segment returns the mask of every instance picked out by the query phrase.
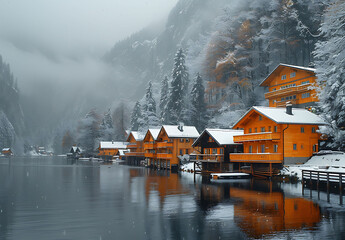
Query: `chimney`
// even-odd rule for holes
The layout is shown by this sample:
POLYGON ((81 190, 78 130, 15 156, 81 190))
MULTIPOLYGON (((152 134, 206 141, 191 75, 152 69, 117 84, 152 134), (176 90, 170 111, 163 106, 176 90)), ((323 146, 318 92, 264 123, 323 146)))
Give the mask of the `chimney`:
POLYGON ((178 128, 179 131, 183 132, 183 129, 184 123, 180 122, 178 128))
POLYGON ((294 115, 292 113, 292 105, 290 101, 286 103, 286 113, 290 115, 294 115))

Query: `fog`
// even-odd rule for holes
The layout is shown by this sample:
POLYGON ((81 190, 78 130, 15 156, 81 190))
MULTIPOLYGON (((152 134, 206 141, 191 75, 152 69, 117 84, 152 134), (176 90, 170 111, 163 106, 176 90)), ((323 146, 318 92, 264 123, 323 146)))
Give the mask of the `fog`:
POLYGON ((0 0, 0 53, 5 61, 10 64, 13 73, 18 81, 18 85, 24 100, 23 107, 29 124, 35 128, 51 127, 67 116, 62 116, 69 106, 75 106, 78 101, 78 110, 96 107, 103 103, 103 108, 111 107, 114 101, 124 98, 127 94, 117 95, 121 88, 110 89, 105 93, 97 92, 98 82, 119 81, 118 86, 126 86, 125 76, 118 77, 120 73, 100 60, 104 55, 117 42, 153 23, 165 20, 172 7, 176 4, 177 0, 102 0, 98 1, 84 0, 62 0, 58 1, 48 0, 0 0))

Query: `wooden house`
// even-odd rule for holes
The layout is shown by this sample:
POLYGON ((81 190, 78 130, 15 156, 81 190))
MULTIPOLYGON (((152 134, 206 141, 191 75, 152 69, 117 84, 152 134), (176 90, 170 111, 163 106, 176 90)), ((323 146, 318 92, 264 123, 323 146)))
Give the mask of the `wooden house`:
POLYGON ((99 156, 107 160, 111 160, 114 156, 119 155, 119 150, 123 150, 127 149, 127 142, 123 142, 105 141, 100 141, 98 151, 99 151, 98 156, 99 156))
POLYGON ((318 131, 318 126, 326 124, 320 117, 304 109, 298 108, 292 108, 290 104, 285 108, 259 107, 253 107, 232 127, 235 129, 243 129, 245 134, 234 136, 234 142, 243 144, 244 153, 230 153, 230 161, 234 163, 238 163, 238 167, 247 166, 248 170, 253 174, 273 175, 274 171, 281 168, 282 164, 287 164, 304 163, 316 152, 318 152, 318 142, 320 138, 318 131))
POLYGON ((143 143, 144 135, 141 133, 137 131, 131 131, 127 138, 128 145, 127 146, 128 152, 125 153, 126 159, 128 164, 135 165, 140 165, 140 162, 144 160, 145 157, 143 143))
POLYGON ((316 83, 315 68, 310 68, 290 65, 284 64, 280 64, 261 82, 260 86, 268 88, 268 92, 265 94, 265 98, 269 101, 269 107, 285 107, 286 102, 290 101, 293 105, 293 107, 301 107, 303 108, 315 105, 318 100, 315 89, 316 83))
POLYGON ((199 137, 199 134, 197 130, 194 126, 170 125, 163 125, 158 135, 156 143, 157 149, 156 156, 157 156, 153 163, 153 166, 159 168, 170 169, 173 171, 178 171, 180 164, 180 160, 184 158, 189 158, 189 154, 194 150, 192 146, 195 139, 199 137))
POLYGON ((232 165, 230 164, 229 153, 239 153, 243 152, 243 148, 242 143, 235 143, 232 138, 236 135, 242 135, 244 130, 224 129, 205 129, 195 141, 192 146, 196 149, 198 153, 191 153, 191 160, 200 165, 201 163, 203 171, 225 171, 232 170, 232 165))
POLYGON ((3 148, 1 153, 6 156, 12 156, 13 154, 12 150, 10 149, 12 148, 3 148))
POLYGON ((81 148, 76 146, 72 146, 69 152, 68 154, 67 152, 67 158, 76 159, 78 159, 81 155, 82 157, 82 152, 83 152, 81 148))
POLYGON ((159 129, 149 129, 146 134, 143 141, 144 143, 144 149, 146 161, 147 166, 153 167, 153 164, 154 162, 157 158, 157 145, 156 140, 157 142, 158 135, 160 131, 160 127, 159 129))

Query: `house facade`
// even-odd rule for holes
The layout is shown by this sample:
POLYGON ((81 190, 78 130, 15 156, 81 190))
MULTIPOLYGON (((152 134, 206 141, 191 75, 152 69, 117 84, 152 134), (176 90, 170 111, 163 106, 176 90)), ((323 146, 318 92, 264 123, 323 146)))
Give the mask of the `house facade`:
POLYGON ((197 130, 194 126, 168 125, 163 125, 161 128, 157 138, 156 145, 156 159, 154 159, 152 164, 154 167, 161 168, 170 169, 174 171, 178 171, 180 164, 180 159, 185 157, 189 157, 189 155, 193 150, 192 145, 195 139, 199 137, 199 134, 197 130))
POLYGON ((293 107, 301 107, 303 108, 313 106, 318 100, 315 88, 316 84, 315 68, 310 68, 290 65, 284 64, 279 64, 262 82, 260 86, 269 88, 267 93, 265 93, 265 97, 269 102, 269 107, 285 107, 287 101, 292 103, 293 107))
POLYGON ((230 161, 238 163, 239 168, 245 166, 250 167, 251 174, 255 171, 267 171, 263 169, 268 168, 268 174, 271 175, 274 173, 274 169, 279 169, 282 164, 286 164, 305 163, 314 153, 318 151, 318 143, 320 139, 320 135, 318 132, 318 126, 326 124, 320 117, 304 109, 294 108, 290 104, 285 108, 253 107, 232 127, 235 129, 243 129, 245 134, 234 136, 234 143, 243 143, 243 153, 230 153, 230 161))
POLYGON ((109 160, 113 158, 113 156, 119 155, 119 150, 123 150, 127 149, 127 142, 123 142, 105 141, 100 141, 99 145, 98 150, 99 151, 98 156, 103 157, 101 158, 107 159, 109 160))
POLYGON ((157 143, 156 143, 158 135, 160 131, 160 129, 149 129, 146 134, 143 141, 144 143, 144 153, 146 160, 147 167, 148 166, 153 166, 154 161, 157 159, 157 143))
POLYGON ((145 156, 144 154, 143 139, 144 138, 143 134, 140 133, 136 131, 131 131, 127 138, 128 145, 127 146, 128 152, 125 153, 126 159, 129 164, 138 165, 140 164, 140 161, 144 160, 145 156))

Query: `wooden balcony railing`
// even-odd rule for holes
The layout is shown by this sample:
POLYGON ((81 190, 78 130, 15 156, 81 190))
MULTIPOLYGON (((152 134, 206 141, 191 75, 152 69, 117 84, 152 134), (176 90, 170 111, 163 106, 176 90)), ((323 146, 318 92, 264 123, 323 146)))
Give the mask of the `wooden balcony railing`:
POLYGON ((156 143, 144 143, 144 149, 154 149, 158 146, 157 145, 156 143))
POLYGON ((137 148, 137 144, 135 143, 131 143, 127 145, 127 148, 133 149, 131 148, 137 148))
POLYGON ((143 156, 146 154, 143 152, 127 152, 126 151, 125 156, 143 156))
POLYGON ((173 142, 157 142, 157 148, 172 148, 173 146, 173 142))
POLYGON ((224 160, 224 155, 222 154, 191 154, 190 157, 190 161, 194 161, 209 162, 223 162, 224 160))
POLYGON ((230 155, 230 162, 237 162, 256 163, 282 163, 283 161, 283 155, 280 153, 233 153, 231 154, 230 155))
POLYGON ((309 84, 305 84, 296 86, 283 89, 281 89, 273 91, 266 93, 265 94, 265 98, 267 99, 281 97, 283 96, 296 94, 301 92, 308 91, 308 87, 312 86, 311 85, 310 82, 309 84))
POLYGON ((160 159, 171 159, 172 158, 172 154, 168 153, 157 153, 157 158, 160 159))
POLYGON ((145 153, 145 157, 150 158, 156 158, 157 156, 157 154, 155 153, 145 153))
POLYGON ((234 141, 234 142, 238 143, 250 141, 255 141, 272 140, 279 140, 280 138, 280 133, 262 132, 264 133, 255 133, 239 135, 233 137, 234 141))

